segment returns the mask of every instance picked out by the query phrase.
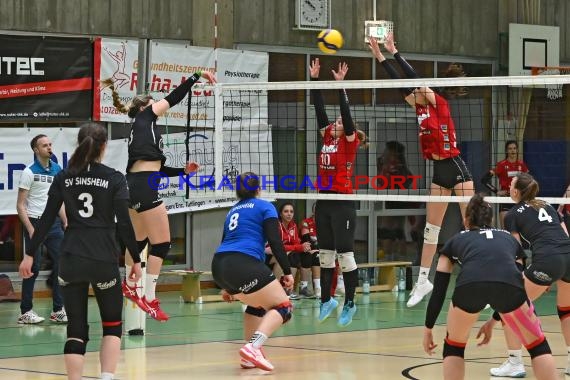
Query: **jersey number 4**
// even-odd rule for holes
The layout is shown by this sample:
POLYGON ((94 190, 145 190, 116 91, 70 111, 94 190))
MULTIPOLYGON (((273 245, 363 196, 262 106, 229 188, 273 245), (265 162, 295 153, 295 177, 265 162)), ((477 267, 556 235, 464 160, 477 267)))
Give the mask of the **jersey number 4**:
POLYGON ((550 223, 552 223, 553 219, 552 218, 547 212, 544 208, 540 208, 538 214, 538 220, 542 222, 543 221, 547 221, 550 223))
POLYGON ((88 218, 92 216, 93 214, 93 198, 91 194, 89 193, 81 193, 78 197, 79 200, 83 202, 83 208, 78 211, 79 215, 84 218, 88 218))

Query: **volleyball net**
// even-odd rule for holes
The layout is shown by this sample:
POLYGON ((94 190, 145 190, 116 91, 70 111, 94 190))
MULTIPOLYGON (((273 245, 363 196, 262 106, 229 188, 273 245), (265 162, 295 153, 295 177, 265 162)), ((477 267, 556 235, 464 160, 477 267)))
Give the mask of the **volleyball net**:
MULTIPOLYGON (((189 158, 202 164, 200 171, 178 185, 190 188, 189 197, 231 198, 235 195, 236 175, 250 171, 260 176, 264 197, 276 199, 352 199, 358 201, 426 202, 430 201, 459 202, 467 201, 468 197, 454 196, 429 196, 429 190, 433 174, 433 162, 424 160, 420 147, 418 120, 414 109, 404 102, 400 89, 426 87, 439 91, 450 88, 461 89, 465 96, 449 99, 459 150, 472 175, 476 192, 490 192, 481 180, 500 161, 506 159, 505 142, 512 141, 518 142, 519 158, 525 162, 541 187, 539 197, 555 204, 570 203, 570 199, 562 197, 569 182, 570 167, 567 156, 570 139, 570 104, 567 100, 570 75, 538 75, 519 77, 477 77, 352 81, 329 81, 220 84, 203 91, 210 91, 206 100, 196 96, 191 97, 188 136, 182 132, 168 138, 175 142, 188 144, 189 158), (352 118, 368 138, 368 148, 358 150, 352 181, 355 190, 353 195, 325 194, 316 191, 318 161, 322 143, 310 94, 311 89, 322 89, 329 121, 333 121, 340 115, 338 89, 346 89, 349 99, 352 118), (552 100, 548 90, 554 86, 560 89, 562 96, 552 100)), ((486 198, 493 203, 509 203, 511 198, 494 196, 486 198)), ((183 155, 182 147, 174 155, 183 155)), ((491 184, 499 188, 495 177, 491 184)))

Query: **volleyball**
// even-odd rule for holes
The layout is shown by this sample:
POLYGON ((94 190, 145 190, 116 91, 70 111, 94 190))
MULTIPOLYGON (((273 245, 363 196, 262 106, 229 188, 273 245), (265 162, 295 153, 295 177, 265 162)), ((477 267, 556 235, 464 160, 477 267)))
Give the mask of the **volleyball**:
POLYGON ((320 50, 324 53, 329 54, 334 54, 342 47, 343 43, 343 38, 342 34, 338 31, 334 29, 325 29, 320 32, 317 38, 318 46, 320 50))

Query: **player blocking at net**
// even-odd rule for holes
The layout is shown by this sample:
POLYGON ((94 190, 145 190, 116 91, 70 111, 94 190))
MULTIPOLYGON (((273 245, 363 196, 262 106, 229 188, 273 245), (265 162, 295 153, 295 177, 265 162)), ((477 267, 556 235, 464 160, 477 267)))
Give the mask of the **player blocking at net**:
MULTIPOLYGON (((428 87, 402 88, 405 101, 415 109, 420 130, 419 137, 422 152, 425 159, 433 161, 433 176, 430 188, 430 195, 441 196, 450 196, 454 191, 457 196, 470 196, 474 194, 474 186, 471 175, 465 163, 460 156, 460 151, 457 146, 454 122, 451 115, 448 101, 439 93, 428 87)), ((436 251, 442 223, 448 204, 447 202, 426 202, 426 225, 424 231, 424 240, 421 257, 421 264, 418 280, 410 295, 407 306, 412 307, 416 305, 428 294, 432 291, 433 285, 428 279, 431 265, 436 251)), ((400 54, 394 44, 393 34, 389 34, 384 43, 385 48, 393 55, 396 61, 408 78, 419 78, 415 70, 400 54)), ((392 79, 400 79, 399 74, 383 55, 377 41, 374 37, 370 37, 369 45, 372 52, 392 79)), ((462 66, 452 63, 445 72, 445 77, 457 77, 464 76, 462 66)), ((464 87, 453 87, 445 89, 444 94, 450 98, 467 95, 464 87)), ((466 203, 460 203, 461 215, 465 216, 466 203)))
MULTIPOLYGON (((319 258, 321 269, 321 286, 328 291, 321 291, 321 304, 318 318, 321 322, 328 318, 339 304, 331 295, 329 291, 334 273, 336 254, 343 274, 345 286, 345 299, 343 308, 338 320, 339 326, 346 326, 351 323, 356 310, 354 299, 355 291, 358 284, 358 271, 354 256, 354 240, 356 216, 355 202, 350 200, 320 200, 316 202, 315 212, 317 235, 320 249, 319 258)), ((363 131, 356 129, 350 113, 348 99, 345 89, 340 89, 339 96, 341 115, 333 122, 329 122, 325 110, 323 97, 320 90, 311 90, 317 121, 323 144, 318 160, 319 193, 352 194, 353 190, 351 181, 356 158, 356 152, 359 145, 366 145, 366 136, 363 131)), ((335 80, 344 80, 349 66, 344 62, 339 64, 337 71, 331 70, 335 80)), ((310 79, 318 79, 320 71, 320 63, 318 57, 310 63, 310 79)))

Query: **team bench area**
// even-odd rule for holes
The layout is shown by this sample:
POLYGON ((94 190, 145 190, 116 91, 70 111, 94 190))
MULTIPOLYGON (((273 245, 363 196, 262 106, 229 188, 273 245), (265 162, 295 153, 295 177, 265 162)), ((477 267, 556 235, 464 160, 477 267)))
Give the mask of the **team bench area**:
MULTIPOLYGON (((358 270, 367 269, 378 268, 377 280, 375 285, 370 285, 370 291, 391 291, 397 283, 397 269, 402 268, 406 269, 412 266, 412 262, 406 261, 383 261, 379 262, 358 264, 358 270)), ((362 292, 362 287, 358 287, 356 291, 358 292, 362 292)))
POLYGON ((212 273, 208 271, 186 270, 171 270, 162 272, 161 275, 173 275, 182 277, 182 299, 186 302, 200 303, 214 301, 222 301, 222 298, 220 294, 216 294, 202 295, 201 289, 200 278, 201 275, 211 275, 212 273))

